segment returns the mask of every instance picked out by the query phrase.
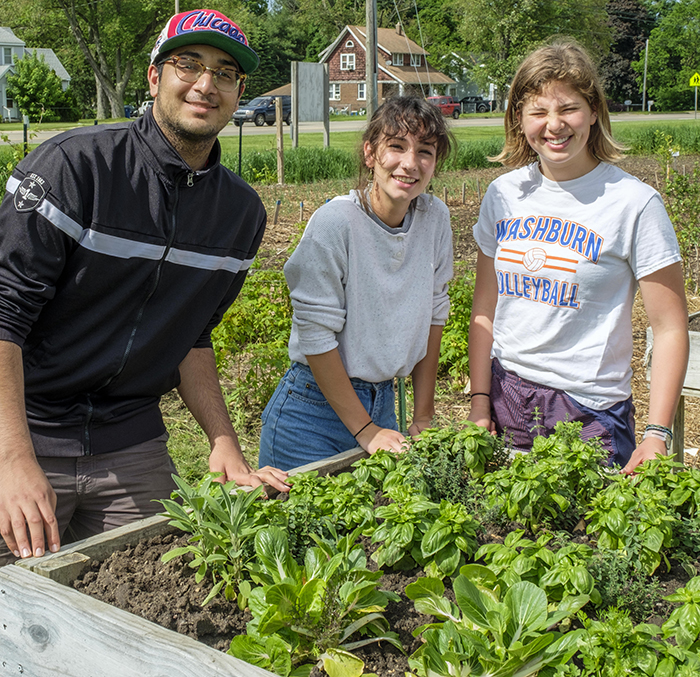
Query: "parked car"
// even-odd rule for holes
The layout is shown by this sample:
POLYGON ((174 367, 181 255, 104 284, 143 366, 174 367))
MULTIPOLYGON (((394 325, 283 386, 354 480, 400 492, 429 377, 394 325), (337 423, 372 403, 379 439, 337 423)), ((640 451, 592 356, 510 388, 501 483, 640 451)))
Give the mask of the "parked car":
POLYGON ((140 117, 144 115, 148 109, 152 107, 154 102, 153 100, 146 100, 141 104, 135 112, 132 112, 132 117, 140 117))
POLYGON ((264 124, 273 125, 276 121, 276 99, 281 97, 283 109, 283 120, 288 126, 291 122, 291 95, 282 95, 280 96, 264 96, 255 98, 245 105, 239 106, 232 118, 235 125, 239 126, 245 122, 253 122, 257 126, 263 126, 264 124))
POLYGON ((425 99, 430 103, 437 106, 445 116, 451 116, 455 119, 459 118, 461 111, 461 106, 459 102, 451 96, 432 96, 425 99))
POLYGON ((481 113, 493 110, 493 105, 495 102, 487 100, 480 96, 466 96, 459 100, 462 107, 462 112, 468 113, 471 112, 476 112, 481 113))

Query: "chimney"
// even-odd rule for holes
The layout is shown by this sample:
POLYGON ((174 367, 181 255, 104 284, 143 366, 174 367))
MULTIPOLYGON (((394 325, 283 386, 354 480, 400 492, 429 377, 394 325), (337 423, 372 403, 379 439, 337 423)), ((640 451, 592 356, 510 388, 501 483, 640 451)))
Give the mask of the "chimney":
POLYGON ((399 23, 396 23, 395 28, 397 34, 401 36, 402 35, 403 35, 400 21, 399 23))

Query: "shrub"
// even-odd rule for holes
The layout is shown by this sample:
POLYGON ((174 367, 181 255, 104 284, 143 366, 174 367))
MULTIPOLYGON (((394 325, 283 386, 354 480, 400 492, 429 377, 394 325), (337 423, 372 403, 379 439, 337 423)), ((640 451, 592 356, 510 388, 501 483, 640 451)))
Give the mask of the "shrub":
POLYGON ((468 337, 473 297, 475 275, 473 271, 467 269, 466 264, 455 265, 455 275, 450 285, 450 312, 443 333, 439 362, 439 368, 442 374, 447 374, 452 378, 461 383, 465 380, 469 372, 468 367, 468 337))
POLYGON ((212 333, 212 340, 219 370, 225 368, 235 356, 242 357, 246 352, 246 358, 232 396, 239 404, 261 412, 289 364, 287 345, 291 329, 292 308, 283 271, 252 269, 236 301, 225 314, 221 322, 212 333))

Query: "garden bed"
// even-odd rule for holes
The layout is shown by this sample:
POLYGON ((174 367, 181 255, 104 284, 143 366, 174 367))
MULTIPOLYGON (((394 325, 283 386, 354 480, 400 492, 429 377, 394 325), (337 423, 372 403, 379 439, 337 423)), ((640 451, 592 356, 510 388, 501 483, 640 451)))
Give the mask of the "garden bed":
MULTIPOLYGON (((149 539, 117 537, 115 551, 103 560, 89 541, 62 555, 70 571, 83 570, 70 585, 91 596, 89 648, 107 631, 109 645, 165 635, 166 642, 152 651, 169 650, 181 633, 200 646, 194 653, 208 668, 191 674, 221 674, 211 667, 231 659, 224 651, 283 676, 312 675, 322 664, 330 675, 433 673, 447 675, 475 660, 484 668, 518 664, 502 676, 536 674, 520 670, 534 660, 553 667, 573 659, 568 675, 593 676, 588 660, 635 660, 643 643, 648 674, 656 677, 655 664, 699 670, 700 625, 694 618, 700 604, 700 521, 697 516, 700 471, 672 466, 672 459, 658 460, 632 481, 599 466, 606 454, 599 445, 579 440, 580 424, 565 423, 548 438, 538 438, 530 454, 509 459, 503 443, 475 426, 425 432, 398 458, 384 452, 354 462, 353 471, 326 477, 299 473, 288 500, 255 501, 258 492, 229 492, 207 478, 194 488, 180 481, 178 495, 190 512, 173 502, 163 502, 172 526, 190 529, 197 537, 171 530, 163 519, 149 523, 156 535, 149 539), (466 643, 445 654, 444 641, 456 632, 465 633, 466 643), (344 655, 356 663, 351 671, 335 672, 331 667, 344 655), (508 617, 523 625, 523 640, 500 640, 514 631, 508 617), (676 602, 685 603, 686 614, 680 626, 676 602), (604 647, 598 655, 585 652, 585 644, 604 647), (273 658, 276 650, 286 661, 286 667, 273 658)), ((18 587, 12 600, 18 616, 9 628, 25 642, 65 645, 57 626, 33 622, 19 606, 18 587)), ((47 616, 63 618, 88 604, 76 590, 48 595, 47 616), (68 608, 54 609, 51 600, 62 595, 68 608)), ((35 568, 65 579, 48 557, 35 568)), ((236 670, 250 676, 247 664, 238 662, 236 670)))

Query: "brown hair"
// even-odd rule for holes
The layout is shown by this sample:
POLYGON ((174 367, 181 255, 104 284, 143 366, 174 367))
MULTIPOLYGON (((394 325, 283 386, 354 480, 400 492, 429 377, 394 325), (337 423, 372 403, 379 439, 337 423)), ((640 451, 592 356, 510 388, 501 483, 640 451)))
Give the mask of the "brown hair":
POLYGON ((585 49, 573 40, 567 39, 557 41, 539 48, 526 57, 520 66, 511 84, 504 121, 506 139, 504 147, 500 154, 490 159, 513 168, 521 167, 535 161, 538 156, 530 146, 521 130, 518 116, 524 105, 530 98, 539 94, 552 82, 565 82, 579 93, 597 115, 597 120, 591 127, 588 143, 588 149, 592 156, 602 161, 614 162, 620 159, 624 146, 615 141, 612 135, 609 114, 603 89, 594 64, 585 49))
POLYGON ((384 139, 403 136, 409 133, 416 135, 422 140, 434 140, 436 148, 436 165, 434 174, 436 175, 457 144, 455 139, 439 109, 421 98, 414 96, 398 96, 388 100, 375 111, 362 137, 359 153, 360 158, 359 177, 357 187, 358 194, 365 211, 369 211, 369 205, 366 198, 366 189, 372 174, 365 161, 364 145, 368 141, 374 158, 384 139))

